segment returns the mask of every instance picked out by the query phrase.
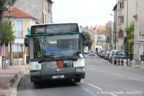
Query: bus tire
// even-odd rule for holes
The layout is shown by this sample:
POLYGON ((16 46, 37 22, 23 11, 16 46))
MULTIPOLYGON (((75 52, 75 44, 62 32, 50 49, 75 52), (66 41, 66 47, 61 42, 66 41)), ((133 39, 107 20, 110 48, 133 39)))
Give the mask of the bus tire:
POLYGON ((81 78, 77 78, 76 80, 75 78, 75 82, 80 82, 81 80, 81 78))
POLYGON ((39 85, 39 83, 37 82, 33 82, 34 85, 39 85))

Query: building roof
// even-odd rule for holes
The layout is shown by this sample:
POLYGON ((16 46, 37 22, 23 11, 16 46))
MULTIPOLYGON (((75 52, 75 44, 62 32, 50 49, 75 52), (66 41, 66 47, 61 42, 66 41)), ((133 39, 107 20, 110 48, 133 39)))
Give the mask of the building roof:
POLYGON ((7 11, 3 14, 3 17, 9 17, 10 16, 16 18, 29 18, 36 19, 36 18, 29 14, 19 9, 14 6, 11 7, 7 9, 9 10, 7 11))
POLYGON ((53 3, 55 3, 51 0, 47 0, 48 2, 53 3))
POLYGON ((117 8, 117 4, 116 4, 113 9, 114 10, 118 9, 117 8))

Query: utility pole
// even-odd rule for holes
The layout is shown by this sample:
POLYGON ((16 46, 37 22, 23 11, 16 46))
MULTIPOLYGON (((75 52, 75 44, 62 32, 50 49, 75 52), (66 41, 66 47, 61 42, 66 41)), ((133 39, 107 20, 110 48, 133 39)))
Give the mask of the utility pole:
MULTIPOLYGON (((10 66, 14 65, 13 64, 12 59, 13 56, 12 55, 12 42, 10 42, 10 66)), ((9 8, 9 19, 12 19, 11 18, 11 5, 9 8)), ((11 24, 11 21, 9 20, 9 24, 11 24)))
MULTIPOLYGON (((127 18, 126 31, 126 45, 127 57, 128 55, 128 0, 124 0, 127 1, 127 18)), ((127 58, 127 65, 128 63, 128 56, 127 58)))

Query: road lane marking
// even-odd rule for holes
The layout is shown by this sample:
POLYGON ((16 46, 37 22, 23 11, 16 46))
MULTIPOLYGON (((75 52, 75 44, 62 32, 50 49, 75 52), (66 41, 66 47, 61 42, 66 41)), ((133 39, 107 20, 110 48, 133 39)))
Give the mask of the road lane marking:
MULTIPOLYGON (((84 83, 89 86, 92 87, 101 91, 103 91, 105 90, 93 84, 89 83, 86 82, 82 80, 81 82, 84 83)), ((108 93, 108 95, 115 96, 119 96, 113 93, 108 93)), ((89 89, 82 87, 90 93, 92 93, 92 92, 88 90, 89 89)))
POLYGON ((88 85, 97 89, 102 91, 103 89, 90 83, 88 83, 88 85))
POLYGON ((109 94, 113 96, 118 96, 118 95, 111 93, 109 94))

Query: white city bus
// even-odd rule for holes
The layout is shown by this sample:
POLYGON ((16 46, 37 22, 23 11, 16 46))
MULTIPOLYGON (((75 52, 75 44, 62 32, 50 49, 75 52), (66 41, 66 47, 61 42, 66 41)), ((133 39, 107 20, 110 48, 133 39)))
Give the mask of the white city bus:
POLYGON ((85 75, 85 64, 83 48, 83 34, 80 29, 80 28, 77 23, 64 23, 60 24, 51 24, 35 25, 31 27, 31 30, 25 40, 25 44, 28 48, 29 50, 29 54, 30 72, 30 77, 31 81, 35 84, 38 84, 40 80, 41 81, 66 79, 72 79, 76 82, 80 82, 83 77, 84 79, 85 75))

